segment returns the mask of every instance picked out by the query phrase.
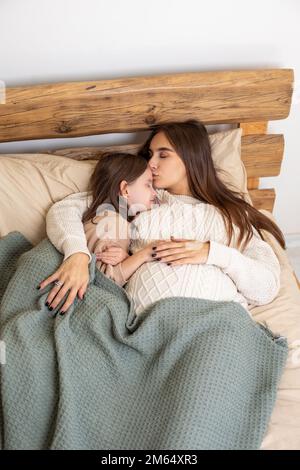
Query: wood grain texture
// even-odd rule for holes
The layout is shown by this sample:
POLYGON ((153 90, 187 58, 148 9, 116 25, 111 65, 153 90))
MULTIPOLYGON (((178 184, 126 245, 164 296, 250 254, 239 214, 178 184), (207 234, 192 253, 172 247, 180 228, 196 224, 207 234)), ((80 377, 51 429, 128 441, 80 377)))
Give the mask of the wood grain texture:
POLYGON ((268 122, 266 121, 262 121, 260 122, 255 122, 239 123, 239 127, 243 129, 243 135, 260 134, 266 134, 267 132, 268 122))
POLYGON ((293 69, 279 69, 270 69, 180 73, 96 81, 55 83, 51 84, 23 87, 6 88, 6 104, 0 105, 0 142, 35 139, 83 136, 119 132, 132 132, 146 130, 154 123, 185 120, 189 118, 197 118, 205 124, 249 122, 257 122, 287 118, 290 109, 293 81, 293 69))
POLYGON ((275 201, 276 194, 275 193, 275 189, 271 188, 272 189, 265 189, 249 190, 249 192, 253 205, 256 209, 265 209, 271 212, 272 214, 273 210, 275 201))
MULTIPOLYGON (((247 135, 258 134, 266 134, 268 125, 268 122, 264 121, 260 121, 262 122, 255 122, 239 123, 238 125, 242 130, 242 134, 243 136, 247 135)), ((259 177, 249 177, 248 175, 247 182, 247 186, 248 190, 253 189, 258 189, 259 187, 259 177)))
POLYGON ((242 136, 242 141, 241 156, 246 168, 248 177, 257 178, 261 177, 276 176, 280 174, 281 167, 284 151, 284 136, 279 134, 269 134, 263 135, 250 135, 242 136))

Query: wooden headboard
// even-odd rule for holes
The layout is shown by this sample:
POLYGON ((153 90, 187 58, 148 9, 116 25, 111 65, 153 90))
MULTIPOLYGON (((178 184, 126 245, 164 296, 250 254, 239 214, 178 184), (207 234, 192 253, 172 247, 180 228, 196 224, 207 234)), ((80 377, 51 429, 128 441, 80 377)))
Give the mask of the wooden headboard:
MULTIPOLYGON (((180 73, 107 80, 82 82, 71 82, 11 88, 6 89, 6 103, 0 106, 0 142, 5 142, 37 139, 86 136, 99 134, 144 131, 148 130, 151 124, 172 121, 183 121, 189 118, 200 119, 205 125, 230 123, 243 128, 242 145, 242 157, 247 171, 249 192, 254 205, 257 209, 266 209, 272 212, 275 199, 275 189, 259 189, 259 177, 279 176, 284 149, 284 136, 280 134, 267 134, 267 121, 287 118, 290 111, 294 75, 292 69, 260 69, 252 70, 180 73)), ((69 148, 48 152, 78 159, 99 158, 99 151, 121 149, 135 152, 137 144, 108 147, 69 148)))

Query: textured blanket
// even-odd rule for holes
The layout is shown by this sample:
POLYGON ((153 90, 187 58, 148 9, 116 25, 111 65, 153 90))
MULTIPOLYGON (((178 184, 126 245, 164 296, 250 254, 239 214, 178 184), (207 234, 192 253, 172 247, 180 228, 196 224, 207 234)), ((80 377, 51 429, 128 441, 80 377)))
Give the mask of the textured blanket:
POLYGON ((1 404, 0 427, 1 449, 120 449, 124 450, 191 449, 258 449, 265 433, 276 397, 277 388, 287 357, 288 348, 286 338, 277 336, 264 326, 254 321, 240 304, 230 301, 214 301, 202 299, 177 297, 162 299, 150 307, 140 316, 135 315, 125 290, 108 278, 95 267, 95 255, 90 263, 90 282, 84 301, 77 300, 65 316, 55 315, 45 307, 45 300, 52 284, 42 291, 36 289, 37 284, 54 272, 62 261, 63 257, 46 238, 34 247, 18 232, 12 232, 0 240, 0 337, 6 349, 6 363, 1 365, 1 404))

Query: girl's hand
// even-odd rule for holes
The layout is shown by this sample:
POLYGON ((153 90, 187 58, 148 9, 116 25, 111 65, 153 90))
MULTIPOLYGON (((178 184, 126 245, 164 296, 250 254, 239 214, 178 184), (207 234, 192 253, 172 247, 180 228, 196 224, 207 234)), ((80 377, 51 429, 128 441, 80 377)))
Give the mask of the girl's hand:
POLYGON ((172 236, 172 241, 159 241, 157 244, 157 249, 152 251, 157 254, 155 258, 159 261, 164 262, 172 266, 176 265, 191 264, 205 264, 208 258, 210 243, 209 241, 203 242, 195 240, 179 239, 174 239, 172 236))
POLYGON ((101 261, 106 264, 110 264, 110 265, 114 266, 120 263, 129 256, 129 253, 122 248, 118 244, 110 242, 104 251, 98 252, 96 254, 96 259, 101 261))
POLYGON ((89 258, 87 254, 83 253, 75 253, 65 260, 58 269, 58 270, 39 284, 41 290, 49 284, 59 280, 64 285, 58 286, 54 285, 47 297, 46 302, 48 302, 48 308, 52 310, 52 309, 56 308, 68 291, 70 291, 65 303, 60 307, 60 312, 65 313, 75 299, 76 295, 82 300, 88 285, 89 277, 89 271, 88 267, 89 263, 89 258))

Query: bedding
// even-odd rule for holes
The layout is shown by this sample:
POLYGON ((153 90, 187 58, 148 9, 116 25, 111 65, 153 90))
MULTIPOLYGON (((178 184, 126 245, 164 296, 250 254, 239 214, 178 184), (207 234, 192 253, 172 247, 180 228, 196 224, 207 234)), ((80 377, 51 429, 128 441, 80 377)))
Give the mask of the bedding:
MULTIPOLYGON (((75 192, 86 191, 89 179, 98 160, 86 160, 80 161, 56 155, 42 154, 2 154, 0 160, 0 237, 12 231, 20 231, 31 243, 36 244, 46 236, 45 219, 46 214, 53 203, 75 192)), ((221 179, 227 184, 241 192, 250 200, 247 190, 247 177, 245 167, 241 158, 241 128, 232 130, 219 132, 210 135, 213 160, 221 179)))
MULTIPOLYGON (((78 161, 58 156, 43 154, 17 154, 13 155, 2 155, 0 159, 0 195, 1 199, 0 220, 0 237, 14 230, 22 232, 27 238, 29 242, 28 247, 39 243, 45 235, 45 214, 52 203, 74 192, 80 192, 85 190, 92 170, 97 161, 78 161)), ((261 444, 261 449, 300 449, 300 307, 300 292, 294 277, 292 268, 285 252, 271 235, 265 232, 265 238, 270 243, 278 257, 281 265, 281 289, 275 300, 269 304, 250 309, 255 320, 265 322, 274 332, 278 332, 287 337, 289 350, 288 357, 282 377, 279 384, 278 394, 273 412, 271 416, 265 436, 261 444)), ((243 167, 234 166, 240 170, 237 174, 241 190, 247 181, 243 167)), ((224 168, 228 168, 230 154, 234 163, 237 153, 228 153, 228 159, 223 160, 224 168)), ((260 210, 264 213, 275 220, 269 211, 260 210)), ((5 273, 1 272, 2 280, 5 273)))
POLYGON ((53 272, 61 264, 62 256, 46 238, 34 247, 20 232, 14 231, 0 239, 0 319, 1 339, 5 341, 7 362, 1 366, 1 416, 0 427, 1 449, 258 449, 263 438, 275 403, 277 388, 287 359, 288 349, 286 337, 273 333, 269 328, 252 320, 244 308, 236 302, 218 301, 182 297, 162 299, 138 317, 130 307, 130 303, 125 290, 95 268, 95 254, 89 266, 90 274, 89 286, 84 301, 76 300, 69 313, 64 316, 49 314, 44 302, 51 285, 42 291, 35 289, 38 283, 53 272))
MULTIPOLYGON (((279 260, 281 268, 281 287, 279 292, 275 299, 269 304, 250 308, 251 315, 255 321, 265 323, 274 333, 279 332, 288 339, 288 359, 279 385, 277 398, 267 431, 261 446, 262 450, 300 450, 300 291, 294 276, 292 267, 285 251, 271 234, 263 230, 263 233, 266 240, 272 247, 279 260)), ((266 210, 260 211, 276 223, 276 220, 272 214, 266 210)))

